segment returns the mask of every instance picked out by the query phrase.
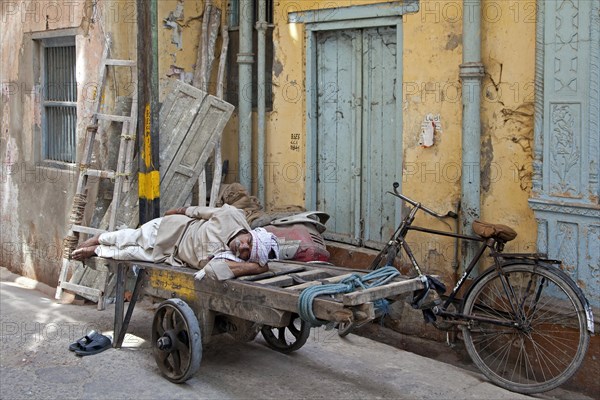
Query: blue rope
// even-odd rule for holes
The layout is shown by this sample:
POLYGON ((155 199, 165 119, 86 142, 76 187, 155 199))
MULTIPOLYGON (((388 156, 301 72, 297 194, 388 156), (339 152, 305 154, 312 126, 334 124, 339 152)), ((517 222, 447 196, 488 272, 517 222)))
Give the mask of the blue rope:
MULTIPOLYGON (((332 295, 352 292, 358 289, 362 290, 383 285, 387 283, 400 274, 398 270, 391 266, 387 266, 382 268, 375 270, 363 276, 357 274, 353 274, 338 283, 311 286, 303 290, 300 294, 298 304, 299 316, 313 326, 320 326, 328 322, 317 318, 316 317, 313 310, 313 302, 316 297, 324 295, 332 295)), ((375 306, 386 312, 388 303, 385 299, 381 299, 375 302, 375 306)))

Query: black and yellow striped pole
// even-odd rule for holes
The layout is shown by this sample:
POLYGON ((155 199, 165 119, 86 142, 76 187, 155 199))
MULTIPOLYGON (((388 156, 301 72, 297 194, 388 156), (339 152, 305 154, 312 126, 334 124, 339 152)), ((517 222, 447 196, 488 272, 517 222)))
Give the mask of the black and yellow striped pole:
POLYGON ((157 21, 157 0, 137 0, 137 22, 138 26, 137 45, 138 73, 138 115, 142 117, 138 119, 139 155, 138 191, 139 201, 139 219, 140 225, 160 216, 159 138, 158 79, 158 44, 157 21))

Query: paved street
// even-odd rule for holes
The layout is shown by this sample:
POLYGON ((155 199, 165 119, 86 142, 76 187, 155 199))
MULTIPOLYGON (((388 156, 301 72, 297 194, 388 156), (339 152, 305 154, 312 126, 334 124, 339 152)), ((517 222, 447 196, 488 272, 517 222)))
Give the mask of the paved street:
MULTIPOLYGON (((161 377, 153 358, 149 339, 153 305, 145 301, 137 306, 123 349, 110 349, 100 354, 81 358, 68 351, 67 346, 93 328, 112 336, 112 306, 105 311, 97 311, 94 305, 59 304, 50 296, 34 289, 35 282, 18 277, 0 267, 0 337, 2 344, 0 358, 0 399, 47 399, 51 398, 106 399, 330 399, 515 399, 531 398, 506 391, 489 383, 479 374, 410 353, 355 335, 341 340, 335 332, 315 329, 305 346, 295 353, 287 356, 268 349, 260 336, 252 343, 237 343, 224 334, 204 349, 200 371, 185 384, 175 385, 161 377)), ((535 398, 588 398, 560 390, 558 397, 545 395, 535 398)))

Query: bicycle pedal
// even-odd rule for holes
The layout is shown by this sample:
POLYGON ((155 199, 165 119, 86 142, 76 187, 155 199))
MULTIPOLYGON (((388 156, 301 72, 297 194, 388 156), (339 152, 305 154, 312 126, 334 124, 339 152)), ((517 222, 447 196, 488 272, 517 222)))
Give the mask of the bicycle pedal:
POLYGON ((425 309, 431 309, 442 304, 442 300, 439 295, 438 296, 436 292, 430 292, 422 301, 416 304, 413 304, 413 308, 418 309, 424 310, 425 309))

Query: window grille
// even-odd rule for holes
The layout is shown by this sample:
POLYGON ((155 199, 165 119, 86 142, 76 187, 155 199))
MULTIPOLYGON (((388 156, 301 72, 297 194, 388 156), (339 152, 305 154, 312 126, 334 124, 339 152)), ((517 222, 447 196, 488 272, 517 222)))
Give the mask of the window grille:
POLYGON ((76 55, 74 37, 46 39, 42 41, 42 63, 43 69, 42 80, 42 107, 43 123, 42 146, 42 159, 70 163, 74 163, 76 159, 77 92, 75 68, 76 64, 76 55))

